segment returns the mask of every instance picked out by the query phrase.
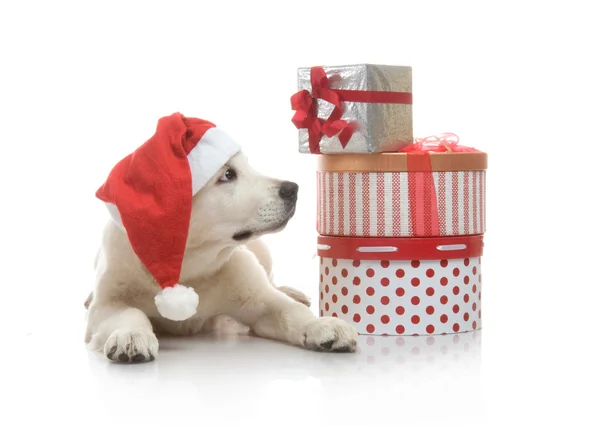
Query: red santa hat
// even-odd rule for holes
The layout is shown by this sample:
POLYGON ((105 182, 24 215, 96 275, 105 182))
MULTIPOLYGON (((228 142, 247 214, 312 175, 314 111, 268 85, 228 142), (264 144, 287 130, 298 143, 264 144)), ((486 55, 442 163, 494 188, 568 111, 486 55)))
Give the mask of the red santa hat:
POLYGON ((96 196, 105 203, 113 220, 125 231, 135 253, 162 289, 155 297, 156 308, 163 317, 177 321, 187 319, 196 313, 199 298, 193 288, 183 286, 179 282, 190 222, 193 196, 240 150, 240 146, 212 123, 201 119, 185 117, 178 112, 158 120, 155 134, 133 152, 115 165, 104 184, 96 191, 96 196))

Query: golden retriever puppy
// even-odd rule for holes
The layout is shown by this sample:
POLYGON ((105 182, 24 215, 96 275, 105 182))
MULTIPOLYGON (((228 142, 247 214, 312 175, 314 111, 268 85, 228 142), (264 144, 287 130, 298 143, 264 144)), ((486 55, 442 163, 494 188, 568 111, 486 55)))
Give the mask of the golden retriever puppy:
POLYGON ((124 229, 112 219, 106 226, 95 264, 96 276, 95 288, 86 302, 86 341, 93 350, 102 350, 108 359, 118 362, 137 362, 153 360, 158 355, 159 345, 155 331, 172 335, 187 335, 202 332, 220 316, 231 317, 259 336, 284 342, 315 351, 355 352, 357 333, 354 328, 338 318, 316 317, 309 308, 309 299, 300 292, 291 288, 275 286, 270 279, 271 259, 267 249, 260 239, 262 235, 281 231, 293 216, 296 208, 298 185, 262 175, 253 169, 242 152, 237 152, 192 198, 191 216, 179 282, 194 290, 199 295, 195 315, 183 320, 171 320, 162 316, 157 308, 156 299, 161 290, 157 282, 137 256, 124 229))

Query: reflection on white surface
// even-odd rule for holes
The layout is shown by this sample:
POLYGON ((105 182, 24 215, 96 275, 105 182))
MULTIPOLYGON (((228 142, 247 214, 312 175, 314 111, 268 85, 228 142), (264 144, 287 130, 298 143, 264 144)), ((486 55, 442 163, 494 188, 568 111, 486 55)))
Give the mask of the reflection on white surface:
POLYGON ((361 344, 358 351, 360 358, 368 364, 378 364, 382 365, 397 364, 401 365, 406 364, 413 366, 425 363, 440 369, 449 368, 460 363, 467 365, 471 368, 475 368, 480 364, 481 348, 481 330, 471 332, 449 335, 423 336, 361 336, 361 344))
POLYGON ((482 415, 480 380, 481 348, 481 331, 443 336, 359 336, 359 352, 352 354, 316 353, 284 344, 244 335, 216 335, 160 339, 159 357, 152 363, 128 365, 109 363, 101 353, 90 352, 72 335, 53 336, 35 334, 23 337, 20 345, 22 353, 14 367, 4 366, 5 385, 11 387, 14 401, 10 406, 28 424, 59 417, 65 421, 86 419, 85 424, 138 424, 151 425, 193 420, 201 424, 221 424, 226 421, 246 421, 280 425, 374 422, 378 425, 398 424, 397 410, 403 410, 402 419, 417 424, 423 410, 431 410, 430 402, 435 401, 440 411, 428 413, 428 419, 454 424, 478 424, 482 415), (467 396, 470 409, 456 417, 456 408, 465 402, 467 396), (28 409, 31 400, 36 400, 37 410, 28 409), (444 410, 452 410, 453 415, 443 414, 444 410))
POLYGON ((301 380, 309 378, 326 379, 347 374, 356 374, 366 378, 378 376, 382 371, 389 373, 388 379, 402 378, 409 371, 417 372, 426 369, 428 374, 459 368, 476 375, 481 365, 481 331, 440 336, 359 336, 358 351, 354 354, 337 354, 317 353, 279 343, 244 335, 200 336, 186 339, 162 338, 158 362, 136 365, 122 365, 105 362, 101 354, 89 353, 89 366, 91 373, 101 379, 108 375, 118 380, 140 379, 140 370, 144 372, 143 380, 165 383, 186 383, 194 386, 194 377, 218 381, 225 377, 234 378, 240 382, 264 383, 274 379, 301 380))

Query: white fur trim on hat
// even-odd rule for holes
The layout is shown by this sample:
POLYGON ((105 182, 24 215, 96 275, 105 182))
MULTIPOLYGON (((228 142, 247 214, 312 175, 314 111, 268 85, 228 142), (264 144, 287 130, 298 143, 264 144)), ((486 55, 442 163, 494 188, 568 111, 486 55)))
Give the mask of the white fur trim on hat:
POLYGON ((240 151, 241 147, 227 134, 216 126, 207 130, 201 139, 189 153, 187 157, 190 167, 192 178, 192 184, 193 194, 196 194, 201 188, 205 186, 208 182, 229 160, 232 157, 240 151))
POLYGON ((175 321, 181 321, 189 318, 196 314, 198 303, 199 305, 199 297, 193 288, 188 287, 178 284, 174 286, 165 288, 155 296, 155 303, 159 312, 162 317, 175 321))

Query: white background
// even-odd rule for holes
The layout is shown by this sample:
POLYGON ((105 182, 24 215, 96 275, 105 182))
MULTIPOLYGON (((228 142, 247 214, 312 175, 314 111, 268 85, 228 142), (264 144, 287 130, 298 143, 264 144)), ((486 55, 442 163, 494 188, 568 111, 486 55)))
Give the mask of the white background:
MULTIPOLYGON (((291 123, 290 97, 296 90, 296 68, 301 66, 373 63, 413 66, 414 128, 416 137, 449 131, 460 135, 461 143, 489 153, 487 227, 483 262, 484 320, 480 374, 471 395, 455 376, 465 402, 453 396, 453 388, 429 389, 431 382, 418 375, 387 396, 390 404, 350 404, 341 394, 327 410, 374 412, 371 421, 417 424, 444 421, 448 424, 488 424, 562 421, 574 424, 597 424, 598 344, 600 289, 597 200, 598 196, 600 67, 598 63, 600 32, 592 1, 489 2, 315 1, 218 1, 1 2, 0 11, 0 318, 0 384, 13 397, 2 401, 18 408, 61 404, 39 390, 46 370, 62 372, 55 386, 70 389, 70 410, 78 421, 111 408, 109 402, 96 410, 91 404, 102 397, 88 393, 79 370, 88 366, 82 340, 83 302, 92 285, 92 262, 108 212, 93 195, 114 163, 152 135, 157 118, 177 111, 213 121, 242 143, 254 166, 265 173, 299 182, 301 188, 298 214, 283 233, 268 238, 274 250, 277 283, 299 287, 316 299, 318 282, 315 259, 315 158, 297 152, 297 131, 291 123), (38 335, 37 344, 26 343, 38 335)), ((319 424, 312 410, 315 393, 330 398, 317 378, 308 385, 291 382, 274 396, 301 405, 285 416, 319 424)), ((263 355, 277 365, 278 353, 263 355)), ((185 392, 185 385, 169 392, 185 392)))

